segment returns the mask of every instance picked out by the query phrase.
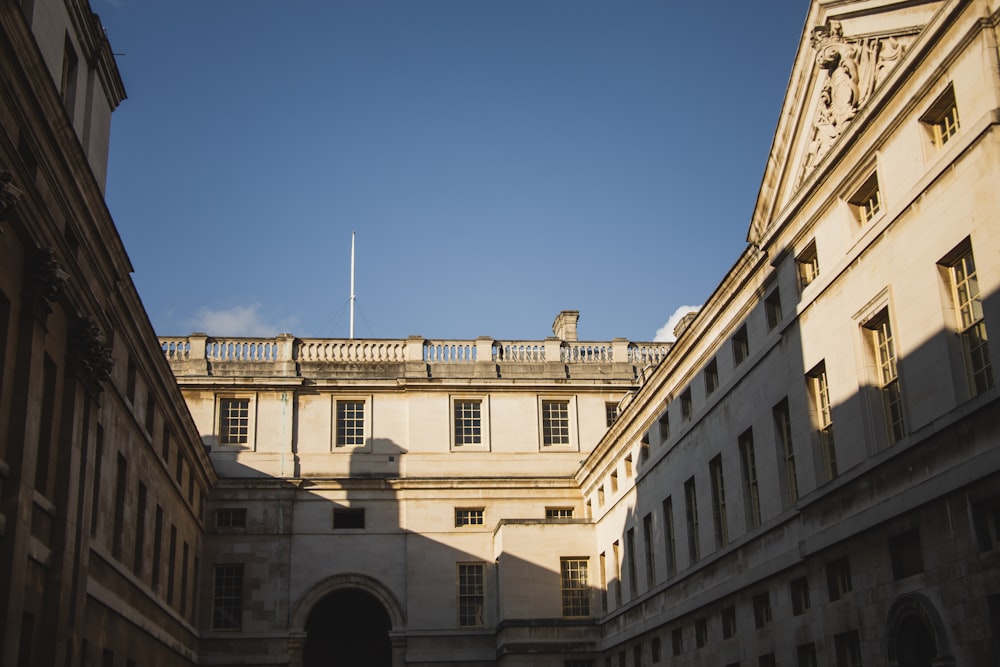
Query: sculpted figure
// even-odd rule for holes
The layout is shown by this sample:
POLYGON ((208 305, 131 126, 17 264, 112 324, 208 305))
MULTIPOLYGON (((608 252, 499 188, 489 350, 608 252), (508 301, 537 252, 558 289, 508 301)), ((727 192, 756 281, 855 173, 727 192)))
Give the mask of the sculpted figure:
POLYGON ((818 65, 827 71, 827 82, 825 87, 829 92, 829 108, 837 125, 842 133, 845 125, 854 117, 858 107, 859 81, 855 49, 852 45, 840 42, 834 42, 823 47, 818 56, 818 65))

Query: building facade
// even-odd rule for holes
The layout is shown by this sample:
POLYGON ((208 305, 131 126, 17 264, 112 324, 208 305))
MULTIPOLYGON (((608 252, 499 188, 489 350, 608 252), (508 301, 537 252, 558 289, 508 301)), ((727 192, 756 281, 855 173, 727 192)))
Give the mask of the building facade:
POLYGON ((201 517, 206 496, 216 477, 132 283, 132 268, 103 200, 110 116, 126 94, 101 24, 85 0, 0 2, 0 379, 0 665, 181 665, 197 663, 199 630, 195 601, 204 530, 201 517))
POLYGON ((576 311, 561 312, 546 340, 348 340, 276 338, 154 337, 128 278, 128 261, 101 200, 103 159, 93 140, 124 93, 102 34, 84 2, 2 4, 4 102, 0 151, 4 174, 0 318, 3 534, 0 540, 3 664, 130 664, 598 666, 671 665, 991 665, 1000 660, 1000 443, 995 334, 1000 328, 1000 57, 1000 6, 993 0, 814 0, 810 6, 744 250, 697 315, 686 319, 675 344, 579 341, 576 311), (69 72, 95 93, 72 96, 69 72))

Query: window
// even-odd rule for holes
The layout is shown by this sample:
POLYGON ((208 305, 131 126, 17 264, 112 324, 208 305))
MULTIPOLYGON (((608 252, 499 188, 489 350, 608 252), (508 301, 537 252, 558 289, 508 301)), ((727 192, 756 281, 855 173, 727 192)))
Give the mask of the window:
POLYGON ((791 581, 790 588, 792 601, 793 615, 800 615, 806 612, 810 607, 810 598, 808 578, 804 576, 791 581))
POLYGON ((563 508, 545 508, 545 516, 547 520, 563 520, 572 519, 574 512, 573 508, 561 507, 563 508))
POLYGON ((753 597, 753 605, 755 624, 756 629, 760 629, 772 622, 772 616, 771 605, 769 597, 769 592, 766 591, 753 597))
POLYGON ((544 446, 559 445, 570 445, 569 428, 569 408, 568 401, 542 400, 542 441, 544 446))
POLYGON ((74 117, 76 89, 78 74, 78 57, 68 34, 67 33, 64 43, 64 53, 61 82, 60 87, 60 92, 71 119, 74 117))
POLYGON ((630 454, 625 456, 623 460, 625 476, 627 478, 633 477, 633 462, 632 455, 630 454))
POLYGON ((598 489, 597 496, 598 494, 598 502, 599 508, 605 504, 605 489, 602 484, 598 489))
POLYGON ((618 482, 618 474, 617 470, 613 470, 610 475, 610 488, 612 493, 617 492, 619 487, 618 482))
POLYGON ((825 367, 825 362, 821 362, 808 374, 811 396, 816 416, 824 473, 827 481, 834 479, 838 474, 828 385, 825 367))
POLYGON ((600 585, 601 603, 601 608, 603 613, 607 613, 609 609, 608 605, 606 559, 606 552, 601 552, 599 556, 600 585))
POLYGON ((145 539, 145 531, 147 492, 146 486, 140 481, 138 484, 135 537, 133 568, 134 573, 138 576, 142 574, 144 557, 145 539))
POLYGON ((995 496, 973 506, 973 517, 979 544, 981 551, 986 552, 1000 549, 1000 496, 995 496))
POLYGON ((742 325, 737 331, 732 338, 732 345, 734 364, 738 365, 744 361, 749 355, 749 343, 746 325, 742 325))
POLYGON ((247 512, 246 508, 221 508, 215 511, 216 524, 216 528, 222 529, 245 528, 246 526, 247 512))
POLYGON ((704 371, 704 379, 706 396, 711 394, 719 387, 719 379, 717 363, 714 358, 706 367, 704 371))
POLYGON ((830 601, 835 601, 840 599, 852 591, 852 583, 848 558, 844 557, 827 564, 826 569, 829 595, 830 601))
POLYGON ((660 636, 654 636, 651 641, 651 659, 654 664, 660 662, 662 656, 661 641, 660 636))
POLYGON ((681 628, 677 628, 672 631, 671 637, 672 641, 672 648, 673 656, 680 656, 683 652, 683 633, 681 628))
POLYGON ((834 640, 837 667, 862 667, 861 657, 859 637, 857 631, 853 630, 848 632, 835 635, 834 640))
POLYGON ((775 288, 765 299, 764 305, 765 307, 765 315, 767 327, 769 331, 774 329, 781 321, 783 316, 779 289, 775 288))
POLYGON ((758 667, 776 667, 776 661, 774 653, 770 653, 759 656, 758 661, 758 667))
POLYGON ((948 142, 957 132, 959 128, 959 120, 953 87, 949 85, 947 89, 934 103, 920 119, 928 131, 933 145, 939 148, 948 142))
POLYGON ((897 368, 895 346, 887 310, 883 310, 864 325, 870 336, 870 342, 877 370, 877 380, 880 391, 886 431, 887 443, 892 445, 905 435, 901 394, 897 368))
POLYGON ((796 257, 796 267, 800 289, 803 289, 813 282, 819 275, 819 269, 818 256, 815 242, 813 239, 796 257))
POLYGON ((129 357, 127 365, 126 390, 126 396, 130 404, 134 405, 136 388, 137 370, 134 361, 129 357))
POLYGON ((244 566, 240 564, 224 564, 215 566, 214 571, 212 630, 240 630, 242 623, 243 591, 243 582, 244 566))
POLYGON ((736 613, 735 606, 728 606, 722 610, 721 614, 722 622, 722 630, 723 638, 726 639, 733 637, 736 633, 736 613))
POLYGON ((0 290, 0 397, 3 393, 3 380, 6 376, 4 371, 8 344, 10 337, 9 331, 11 303, 4 293, 0 290))
POLYGON ((628 573, 630 599, 635 599, 638 595, 637 578, 635 556, 635 532, 633 528, 629 528, 626 532, 626 540, 625 549, 626 565, 628 573))
POLYGON ((116 478, 115 501, 113 536, 112 553, 115 558, 120 560, 122 555, 123 539, 124 510, 127 479, 127 461, 121 453, 117 454, 116 478))
POLYGON ((350 508, 342 507, 333 509, 333 530, 352 529, 365 529, 365 512, 364 508, 350 508))
POLYGON ((470 526, 480 526, 484 524, 484 508, 455 508, 455 527, 470 526))
POLYGON ((166 598, 168 605, 173 603, 175 583, 176 555, 177 530, 175 525, 171 523, 169 536, 167 580, 166 589, 166 598))
POLYGON ((690 388, 684 390, 680 396, 682 420, 689 420, 692 415, 692 397, 690 388))
POLYGON ((726 504, 723 473, 721 459, 721 455, 717 455, 710 463, 710 472, 712 492, 712 500, 713 520, 716 548, 723 548, 728 542, 728 527, 726 513, 726 504))
POLYGON ((249 398, 221 398, 219 405, 220 410, 219 429, 219 442, 223 445, 245 445, 249 443, 249 398))
POLYGON ((707 624, 707 620, 703 618, 697 620, 695 623, 695 628, 696 648, 703 648, 707 643, 708 635, 707 624))
POLYGON ((615 601, 616 607, 620 607, 622 604, 622 586, 621 571, 620 548, 619 542, 617 540, 612 543, 614 573, 615 593, 615 601))
POLYGON ((641 643, 637 645, 633 646, 633 667, 641 667, 642 648, 641 643))
POLYGON ((363 446, 365 442, 365 431, 364 427, 365 419, 365 402, 360 400, 336 400, 336 420, 337 428, 336 447, 350 447, 363 446))
POLYGON ((914 528, 889 539, 890 555, 894 580, 899 580, 923 572, 922 553, 918 529, 914 528))
POLYGON ((43 365, 43 377, 42 404, 39 428, 35 475, 35 487, 41 494, 50 497, 49 485, 52 459, 51 455, 53 448, 53 433, 55 426, 55 416, 56 410, 58 370, 56 365, 49 355, 45 353, 43 365))
POLYGON ((188 586, 187 588, 189 555, 189 544, 185 540, 182 545, 182 559, 180 585, 180 598, 179 611, 182 616, 186 614, 187 608, 188 586))
POLYGON ((611 427, 617 419, 618 415, 618 403, 614 402, 606 402, 605 407, 606 423, 607 427, 611 427))
POLYGON ((150 387, 148 389, 145 406, 144 425, 146 432, 152 436, 153 432, 155 413, 155 398, 150 387))
POLYGON ((666 442, 670 435, 670 427, 669 414, 665 411, 660 417, 658 421, 659 432, 659 436, 661 443, 666 442))
POLYGON ((485 565, 481 563, 459 563, 457 572, 458 580, 457 584, 458 594, 458 622, 460 627, 482 627, 484 623, 484 604, 485 590, 484 583, 485 579, 484 574, 485 565))
POLYGON ((817 667, 817 661, 815 647, 814 643, 809 643, 797 646, 797 667, 817 667))
POLYGON ((170 457, 171 435, 169 425, 164 421, 162 433, 162 446, 161 455, 165 464, 169 464, 170 457))
POLYGON ((779 470, 780 484, 786 507, 796 503, 799 496, 798 491, 794 449, 791 435, 790 412, 787 397, 772 408, 772 414, 778 449, 779 460, 783 461, 783 465, 779 470))
POLYGON ((456 399, 454 403, 454 443, 456 447, 467 445, 478 445, 483 443, 482 432, 482 421, 481 400, 464 399, 460 400, 456 399))
POLYGON ((162 542, 163 528, 163 508, 158 504, 155 511, 152 562, 152 571, 151 584, 153 589, 156 590, 159 584, 160 579, 162 542))
POLYGON ((655 573, 655 565, 653 547, 653 522, 651 513, 647 513, 643 519, 644 556, 645 564, 646 583, 647 589, 651 589, 655 584, 656 580, 655 573))
POLYGON ((562 613, 563 617, 586 617, 590 615, 590 592, 588 582, 588 558, 561 558, 561 575, 562 613))
POLYGON ((698 538, 698 519, 695 481, 692 476, 685 483, 686 514, 687 524, 689 561, 692 565, 700 559, 700 552, 698 538))
POLYGON ((761 524, 760 498, 757 475, 754 443, 752 429, 748 429, 738 437, 738 445, 740 453, 743 478, 744 496, 747 512, 746 518, 748 530, 758 528, 761 524))
POLYGON ((993 377, 987 342, 987 334, 984 321, 981 296, 978 284, 978 277, 971 247, 966 241, 957 250, 958 256, 948 261, 945 267, 948 272, 954 305, 956 312, 958 329, 971 395, 978 395, 994 385, 993 377))
POLYGON ((98 423, 96 430, 96 437, 93 480, 92 489, 90 527, 90 533, 92 538, 96 536, 100 515, 101 482, 104 477, 102 467, 104 435, 104 428, 98 423))
POLYGON ((848 200, 856 218, 863 224, 872 221, 881 210, 881 200, 877 172, 873 172, 848 200))
POLYGON ((672 497, 668 496, 662 503, 662 507, 664 519, 664 535, 666 551, 666 556, 667 576, 672 578, 676 573, 676 550, 674 524, 672 506, 672 497))

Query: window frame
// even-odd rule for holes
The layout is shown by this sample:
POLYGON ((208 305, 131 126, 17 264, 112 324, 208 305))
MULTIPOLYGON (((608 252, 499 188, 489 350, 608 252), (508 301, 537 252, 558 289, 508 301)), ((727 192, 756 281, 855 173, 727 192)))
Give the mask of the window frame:
POLYGON ((820 274, 820 266, 818 257, 817 246, 815 239, 811 239, 795 257, 795 261, 797 282, 801 291, 816 281, 820 274))
POLYGON ((537 400, 538 420, 538 435, 539 451, 574 451, 578 449, 577 413, 576 396, 540 395, 537 400), (547 433, 552 434, 556 425, 548 420, 553 419, 546 411, 553 405, 565 405, 565 417, 559 416, 560 420, 565 419, 565 424, 557 427, 561 430, 565 429, 565 435, 558 440, 546 443, 547 433))
POLYGON ((220 451, 256 451, 256 429, 257 397, 255 393, 239 392, 226 392, 215 395, 215 413, 212 449, 220 451), (246 442, 232 442, 225 436, 223 423, 226 418, 223 411, 227 402, 246 401, 246 442))
POLYGON ((881 216, 885 211, 884 196, 877 170, 872 168, 867 176, 853 189, 853 193, 845 201, 850 208, 855 221, 864 226, 870 224, 881 216))
POLYGON ((221 563, 213 566, 212 612, 211 631, 234 631, 238 632, 242 630, 242 623, 245 580, 245 565, 241 563, 221 563), (232 580, 233 585, 225 586, 225 580, 220 584, 220 574, 226 574, 226 580, 232 580), (224 569, 230 569, 227 573, 224 569))
POLYGON ((452 451, 490 451, 491 446, 490 437, 490 403, 488 395, 459 394, 450 396, 449 402, 450 426, 450 442, 452 451), (478 404, 479 416, 479 442, 460 442, 458 409, 465 404, 478 404))
POLYGON ((963 368, 966 394, 970 399, 987 391, 996 384, 990 354, 981 293, 978 286, 979 278, 970 238, 966 238, 938 263, 945 279, 950 297, 949 309, 953 314, 953 328, 957 336, 959 351, 963 368))
POLYGON ((961 127, 953 83, 949 82, 945 89, 918 119, 923 126, 932 146, 935 150, 940 150, 956 135, 961 127))
MULTIPOLYGON (((370 450, 370 444, 372 436, 371 423, 371 411, 372 397, 359 395, 333 395, 332 400, 332 406, 331 451, 336 452, 341 451, 350 452, 370 450), (357 438, 357 434, 344 432, 344 442, 341 442, 341 415, 340 406, 351 403, 362 403, 361 416, 362 421, 361 428, 360 443, 352 443, 349 439, 357 438)), ((357 417, 351 417, 356 423, 357 417)))
POLYGON ((589 581, 589 557, 573 556, 569 557, 560 557, 560 583, 562 618, 592 618, 591 601, 591 589, 589 581), (577 576, 572 576, 575 571, 577 576))
POLYGON ((480 628, 486 626, 486 581, 485 562, 457 562, 456 567, 456 620, 459 628, 480 628), (478 569, 478 586, 475 581, 470 584, 463 577, 463 568, 468 568, 471 573, 474 569, 478 569), (466 615, 466 610, 465 602, 470 602, 474 605, 478 599, 478 614, 473 613, 472 622, 467 622, 470 617, 466 615), (473 592, 468 592, 470 585, 473 592))
POLYGON ((825 365, 825 359, 814 366, 806 375, 812 413, 814 417, 815 433, 819 445, 820 455, 818 462, 823 473, 823 479, 827 482, 831 481, 837 477, 839 473, 837 464, 836 445, 832 415, 832 405, 830 401, 829 380, 825 365))
POLYGON ((481 506, 475 507, 454 507, 454 528, 482 527, 485 526, 485 507, 481 506))

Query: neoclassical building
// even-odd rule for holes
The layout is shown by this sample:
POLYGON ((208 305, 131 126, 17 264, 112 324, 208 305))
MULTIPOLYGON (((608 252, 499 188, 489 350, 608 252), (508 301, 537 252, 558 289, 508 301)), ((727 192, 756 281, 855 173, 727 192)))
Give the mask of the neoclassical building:
MULTIPOLYGON (((675 344, 580 340, 576 311, 560 312, 546 340, 342 340, 297 338, 154 337, 128 279, 128 261, 116 240, 104 255, 93 239, 116 235, 100 202, 99 177, 73 189, 66 166, 87 167, 69 115, 37 113, 66 106, 55 67, 38 103, 5 98, 0 158, 5 159, 2 290, 3 532, 0 536, 5 663, 157 664, 630 667, 641 665, 993 665, 1000 659, 1000 433, 994 335, 1000 328, 1000 6, 993 0, 813 0, 807 18, 743 251, 700 310, 680 325, 675 344), (31 174, 16 136, 27 131, 40 155, 78 155, 31 174), (53 281, 60 283, 44 314, 28 298, 53 281), (55 644, 39 641, 42 623, 58 632, 55 644), (44 251, 51 278, 28 262, 44 251)), ((29 48, 32 22, 10 3, 1 5, 6 50, 28 49, 1 69, 8 86, 59 44, 29 48)))

